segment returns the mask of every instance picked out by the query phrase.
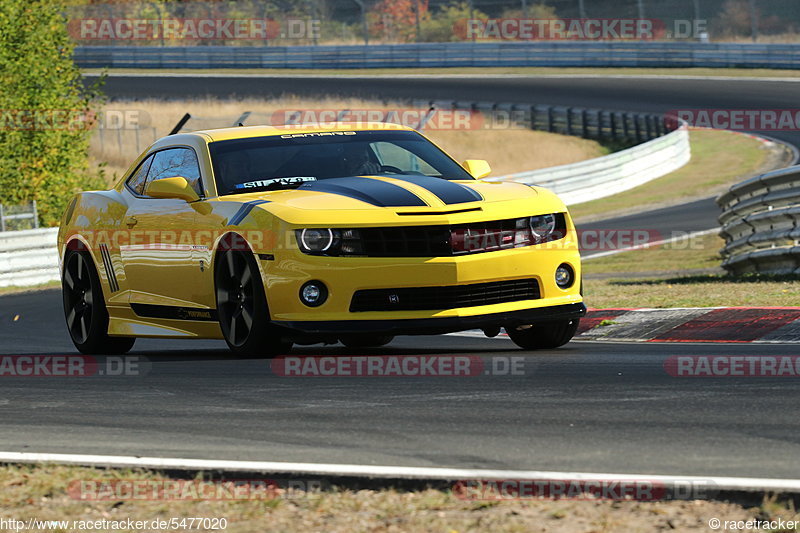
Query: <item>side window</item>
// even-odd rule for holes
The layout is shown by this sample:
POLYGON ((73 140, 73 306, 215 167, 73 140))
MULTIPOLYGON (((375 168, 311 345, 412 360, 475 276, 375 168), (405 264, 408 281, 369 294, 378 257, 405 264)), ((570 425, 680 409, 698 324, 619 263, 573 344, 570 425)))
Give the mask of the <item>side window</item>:
POLYGON ((153 156, 150 156, 144 160, 133 174, 126 182, 129 188, 134 191, 140 196, 144 194, 145 183, 147 174, 153 160, 153 156))
POLYGON ((184 148, 175 148, 161 151, 155 154, 149 170, 147 181, 149 183, 156 180, 179 176, 186 178, 190 185, 194 188, 198 195, 202 195, 202 189, 200 181, 200 173, 199 166, 196 155, 192 149, 184 148))

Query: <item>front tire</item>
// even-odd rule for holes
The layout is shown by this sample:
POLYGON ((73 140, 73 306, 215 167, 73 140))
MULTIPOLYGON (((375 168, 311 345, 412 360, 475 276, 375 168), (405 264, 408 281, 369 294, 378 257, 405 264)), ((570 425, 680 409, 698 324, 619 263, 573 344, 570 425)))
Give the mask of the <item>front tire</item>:
POLYGON ((127 353, 133 346, 136 339, 132 337, 112 337, 108 335, 109 318, 99 278, 90 254, 86 251, 70 250, 65 257, 62 281, 62 298, 67 326, 72 342, 81 353, 89 355, 100 354, 119 355, 127 353))
POLYGON ((581 320, 577 318, 576 319, 554 322, 546 322, 523 329, 518 329, 514 327, 505 327, 506 331, 511 340, 521 348, 526 350, 545 349, 551 349, 560 347, 569 342, 575 334, 581 320))
POLYGON ((225 340, 231 350, 238 355, 249 357, 272 357, 290 350, 291 344, 282 340, 279 329, 270 322, 270 315, 260 274, 252 254, 228 250, 220 252, 215 269, 216 302, 219 322, 225 340))

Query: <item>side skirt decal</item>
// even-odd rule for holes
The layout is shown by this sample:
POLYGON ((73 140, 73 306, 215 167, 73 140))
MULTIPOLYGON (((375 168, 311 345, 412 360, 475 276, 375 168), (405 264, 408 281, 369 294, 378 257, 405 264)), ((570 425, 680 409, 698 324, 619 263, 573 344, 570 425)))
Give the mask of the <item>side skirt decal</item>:
POLYGON ((131 307, 136 315, 141 317, 165 319, 176 320, 203 321, 217 321, 217 313, 216 309, 193 308, 150 304, 132 303, 131 307))

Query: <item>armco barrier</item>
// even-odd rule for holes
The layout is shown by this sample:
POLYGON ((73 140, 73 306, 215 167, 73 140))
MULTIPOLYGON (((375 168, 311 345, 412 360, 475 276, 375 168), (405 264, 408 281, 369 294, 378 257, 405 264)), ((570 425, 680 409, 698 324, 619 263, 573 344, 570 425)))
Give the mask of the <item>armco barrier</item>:
POLYGON ((56 243, 58 228, 41 228, 39 229, 4 232, 0 233, 0 287, 15 286, 27 286, 39 284, 59 279, 58 258, 56 243))
POLYGON ((666 135, 637 146, 606 156, 572 164, 509 175, 497 178, 491 178, 490 181, 512 181, 526 183, 547 188, 558 194, 566 204, 571 205, 609 196, 636 187, 654 179, 661 177, 685 165, 690 159, 691 155, 688 126, 684 125, 678 129, 666 135))
POLYGON ((721 252, 723 257, 723 268, 734 274, 754 273, 800 273, 800 166, 792 166, 755 177, 735 185, 717 199, 717 203, 723 211, 719 218, 722 228, 720 233, 727 243, 721 252))
POLYGON ((800 44, 710 43, 680 42, 571 42, 557 41, 485 43, 458 42, 381 45, 313 46, 190 46, 184 47, 128 46, 122 40, 120 46, 80 46, 75 49, 75 61, 81 68, 152 68, 159 69, 208 68, 273 68, 296 69, 323 68, 333 69, 475 67, 521 66, 534 67, 693 67, 799 69, 800 65, 800 44))

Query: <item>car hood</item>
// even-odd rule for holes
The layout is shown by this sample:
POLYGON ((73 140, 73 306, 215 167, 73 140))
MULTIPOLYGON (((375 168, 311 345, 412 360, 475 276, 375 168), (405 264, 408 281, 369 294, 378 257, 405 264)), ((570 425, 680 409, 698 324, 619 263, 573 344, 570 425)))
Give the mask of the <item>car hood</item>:
POLYGON ((474 207, 477 202, 495 202, 537 197, 536 190, 524 184, 505 182, 486 182, 478 180, 451 181, 427 176, 361 176, 324 179, 304 184, 297 189, 226 196, 225 200, 249 201, 258 199, 296 209, 309 210, 370 210, 390 208, 409 208, 414 211, 423 211, 474 207))

